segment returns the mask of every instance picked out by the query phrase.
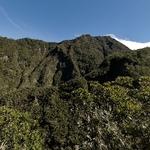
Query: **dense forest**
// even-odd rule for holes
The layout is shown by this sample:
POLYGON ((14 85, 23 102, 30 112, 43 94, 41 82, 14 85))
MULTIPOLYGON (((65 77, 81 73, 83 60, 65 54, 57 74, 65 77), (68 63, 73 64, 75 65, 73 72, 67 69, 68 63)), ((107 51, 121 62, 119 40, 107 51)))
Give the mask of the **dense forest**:
POLYGON ((95 150, 150 150, 150 48, 146 48, 133 51, 117 41, 108 36, 98 36, 94 37, 89 35, 83 35, 75 39, 63 41, 59 43, 53 43, 30 39, 27 38, 16 40, 0 37, 0 149, 5 150, 95 150))

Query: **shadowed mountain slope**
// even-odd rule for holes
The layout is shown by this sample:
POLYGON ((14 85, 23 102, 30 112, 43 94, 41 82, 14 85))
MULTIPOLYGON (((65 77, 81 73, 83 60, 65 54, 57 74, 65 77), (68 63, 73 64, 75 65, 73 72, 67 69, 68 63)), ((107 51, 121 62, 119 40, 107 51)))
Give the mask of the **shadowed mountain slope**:
POLYGON ((26 39, 14 40, 0 37, 0 70, 1 68, 0 74, 1 88, 5 88, 14 87, 16 88, 34 86, 40 86, 57 85, 61 82, 70 80, 80 76, 84 76, 89 73, 93 70, 98 68, 101 64, 105 58, 105 57, 114 52, 119 51, 130 51, 127 47, 120 43, 110 37, 93 37, 89 35, 84 35, 73 40, 69 40, 58 43, 50 43, 38 40, 34 40, 25 38, 26 39))

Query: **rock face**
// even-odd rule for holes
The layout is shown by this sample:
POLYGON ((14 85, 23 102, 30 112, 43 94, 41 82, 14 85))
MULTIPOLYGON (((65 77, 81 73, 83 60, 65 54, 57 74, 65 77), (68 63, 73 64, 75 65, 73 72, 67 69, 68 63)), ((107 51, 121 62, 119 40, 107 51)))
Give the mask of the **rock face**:
POLYGON ((84 35, 73 40, 69 40, 58 43, 49 43, 37 40, 27 39, 13 40, 5 38, 0 38, 0 67, 1 71, 0 72, 1 88, 7 88, 12 87, 16 88, 34 86, 42 86, 57 85, 64 81, 67 81, 76 77, 85 76, 93 70, 98 68, 101 64, 106 56, 111 53, 117 51, 130 51, 127 47, 115 40, 110 37, 93 37, 89 35, 84 35))

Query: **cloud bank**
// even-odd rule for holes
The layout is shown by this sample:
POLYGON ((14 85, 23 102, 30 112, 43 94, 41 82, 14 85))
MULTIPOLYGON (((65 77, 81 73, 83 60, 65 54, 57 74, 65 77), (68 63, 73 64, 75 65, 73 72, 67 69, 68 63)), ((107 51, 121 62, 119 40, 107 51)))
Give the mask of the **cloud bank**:
POLYGON ((125 45, 132 50, 134 50, 141 49, 146 47, 150 47, 150 42, 143 43, 132 41, 119 38, 116 36, 112 34, 109 34, 110 37, 111 35, 111 37, 125 45))

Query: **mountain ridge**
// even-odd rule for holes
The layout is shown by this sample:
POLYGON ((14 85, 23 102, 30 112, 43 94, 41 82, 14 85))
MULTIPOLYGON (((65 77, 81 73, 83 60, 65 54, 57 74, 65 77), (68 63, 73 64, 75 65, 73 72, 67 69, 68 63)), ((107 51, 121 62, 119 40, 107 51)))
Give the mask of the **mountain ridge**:
MULTIPOLYGON (((67 40, 57 43, 46 42, 39 40, 35 40, 26 38, 17 40, 13 40, 5 38, 0 38, 1 53, 1 63, 6 65, 10 63, 14 69, 8 67, 7 72, 11 74, 11 71, 18 73, 15 78, 16 81, 20 76, 20 80, 15 87, 20 87, 24 85, 29 85, 27 84, 36 85, 46 83, 51 85, 54 84, 59 84, 58 82, 70 80, 76 76, 83 76, 91 71, 100 65, 106 56, 110 53, 117 51, 130 51, 127 47, 108 36, 103 37, 99 36, 93 37, 89 35, 84 35, 72 40, 67 40)), ((5 80, 7 82, 4 73, 1 73, 5 80)))

